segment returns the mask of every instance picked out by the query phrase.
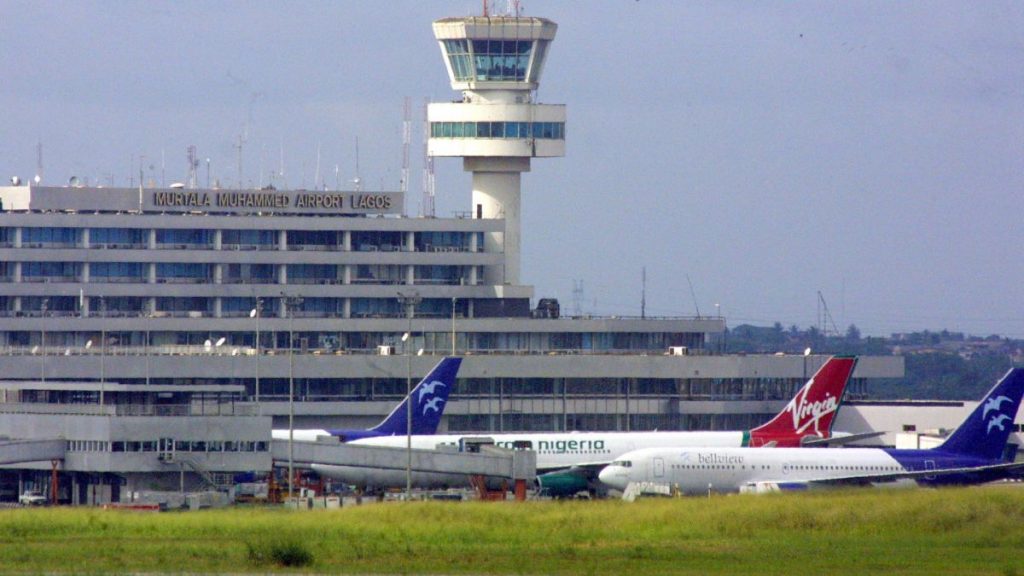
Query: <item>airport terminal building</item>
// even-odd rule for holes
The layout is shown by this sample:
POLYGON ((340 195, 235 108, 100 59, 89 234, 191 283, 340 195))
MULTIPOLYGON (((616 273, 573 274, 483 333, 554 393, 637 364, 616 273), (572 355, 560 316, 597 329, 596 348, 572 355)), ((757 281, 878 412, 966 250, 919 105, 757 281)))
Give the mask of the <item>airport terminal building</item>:
MULTIPOLYGON (((726 325, 722 317, 567 317, 555 300, 540 298, 520 276, 520 183, 532 159, 564 156, 567 134, 565 105, 537 103, 536 92, 557 25, 542 18, 495 16, 442 19, 433 27, 457 101, 428 106, 430 156, 460 158, 472 177, 472 200, 466 211, 453 217, 410 216, 404 192, 351 190, 203 189, 194 184, 164 188, 147 184, 126 188, 82 186, 76 179, 67 186, 14 185, 0 188, 0 362, 12 393, 3 395, 0 414, 23 410, 27 394, 35 404, 54 403, 95 407, 108 417, 130 414, 134 406, 157 403, 164 396, 218 390, 255 408, 233 412, 217 443, 259 442, 250 428, 272 418, 276 428, 285 427, 291 393, 297 427, 356 427, 379 422, 405 392, 409 381, 427 372, 443 354, 466 357, 442 427, 448 431, 744 429, 760 423, 777 411, 826 358, 818 356, 728 356, 717 353, 726 325), (104 393, 107 382, 118 385, 117 393, 104 393)), ((858 396, 866 379, 902 377, 902 357, 865 357, 858 363, 851 393, 858 396)), ((94 441, 106 451, 121 441, 88 424, 66 432, 68 442, 94 441)), ((142 432, 138 442, 158 442, 163 435, 142 432)))

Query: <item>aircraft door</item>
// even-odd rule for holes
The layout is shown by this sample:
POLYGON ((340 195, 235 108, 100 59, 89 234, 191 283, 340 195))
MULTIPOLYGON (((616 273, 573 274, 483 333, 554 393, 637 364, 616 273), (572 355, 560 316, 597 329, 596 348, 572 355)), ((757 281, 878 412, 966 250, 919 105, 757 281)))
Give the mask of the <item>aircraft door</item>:
POLYGON ((654 457, 653 460, 653 478, 659 479, 664 477, 664 459, 660 457, 654 457))
MULTIPOLYGON (((936 469, 936 465, 934 460, 925 460, 925 469, 930 471, 934 471, 936 469)), ((937 476, 931 475, 924 478, 930 480, 934 480, 937 476)))

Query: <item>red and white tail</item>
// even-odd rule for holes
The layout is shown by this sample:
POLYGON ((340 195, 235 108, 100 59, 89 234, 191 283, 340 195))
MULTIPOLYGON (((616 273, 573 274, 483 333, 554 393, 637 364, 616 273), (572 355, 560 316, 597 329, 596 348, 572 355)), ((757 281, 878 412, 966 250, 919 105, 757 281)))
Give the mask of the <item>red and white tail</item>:
POLYGON ((799 446, 804 438, 827 438, 830 434, 835 415, 840 405, 848 382, 855 368, 857 358, 850 356, 836 356, 829 359, 798 392, 782 411, 767 423, 750 431, 749 446, 799 446))

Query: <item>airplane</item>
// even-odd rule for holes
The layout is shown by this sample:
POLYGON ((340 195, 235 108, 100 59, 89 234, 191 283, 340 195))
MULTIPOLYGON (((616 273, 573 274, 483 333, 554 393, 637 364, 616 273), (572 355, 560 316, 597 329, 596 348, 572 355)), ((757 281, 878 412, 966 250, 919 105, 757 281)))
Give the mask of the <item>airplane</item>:
MULTIPOLYGON (((852 441, 881 434, 843 435, 830 433, 833 420, 856 364, 856 357, 836 356, 829 359, 801 389, 782 411, 766 424, 748 431, 614 432, 473 433, 412 436, 413 449, 460 448, 464 439, 485 437, 492 440, 496 446, 506 448, 527 448, 537 451, 538 487, 551 496, 569 496, 584 491, 592 492, 599 488, 596 482, 598 472, 620 455, 640 447, 667 446, 754 446, 758 447, 801 446, 852 441)), ((323 476, 348 484, 380 487, 405 486, 405 472, 347 466, 313 465, 314 469, 323 476)), ((434 473, 413 473, 413 483, 424 488, 462 486, 469 482, 465 476, 434 473)), ((355 440, 351 444, 406 448, 406 437, 367 438, 355 440)))
POLYGON ((976 484, 1005 478, 1024 467, 1024 462, 1014 462, 1017 445, 1007 443, 1024 391, 1024 368, 1013 368, 1007 372, 963 423, 938 447, 927 449, 848 448, 836 450, 779 448, 772 450, 752 450, 748 448, 693 448, 682 446, 667 448, 646 448, 623 454, 598 474, 601 483, 624 491, 624 497, 629 497, 629 485, 676 488, 683 494, 706 494, 710 492, 768 492, 832 486, 893 484, 946 485, 976 484))
MULTIPOLYGON (((455 357, 445 357, 431 370, 391 412, 382 422, 369 429, 292 429, 292 439, 298 441, 315 441, 321 437, 336 437, 342 442, 350 442, 356 440, 376 437, 397 436, 406 437, 408 424, 406 409, 412 397, 416 407, 412 414, 412 435, 430 435, 437 431, 449 395, 454 385, 462 359, 455 357)), ((274 429, 271 437, 276 440, 289 440, 289 429, 274 429)))

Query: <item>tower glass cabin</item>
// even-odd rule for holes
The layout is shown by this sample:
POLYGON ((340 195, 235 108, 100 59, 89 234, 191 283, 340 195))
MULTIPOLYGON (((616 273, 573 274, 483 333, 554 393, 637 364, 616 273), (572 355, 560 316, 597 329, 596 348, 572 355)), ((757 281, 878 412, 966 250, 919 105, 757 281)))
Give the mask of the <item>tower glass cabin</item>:
POLYGON ((434 33, 439 43, 453 90, 462 91, 462 100, 454 103, 433 103, 427 108, 430 125, 429 152, 432 156, 463 157, 465 171, 472 172, 472 215, 478 219, 502 219, 505 230, 484 235, 486 250, 505 253, 505 267, 492 269, 484 281, 496 285, 518 285, 520 281, 520 174, 529 171, 532 157, 562 157, 565 152, 565 105, 536 104, 535 99, 548 50, 557 30, 556 23, 542 18, 498 16, 489 17, 447 18, 433 22, 434 33))

